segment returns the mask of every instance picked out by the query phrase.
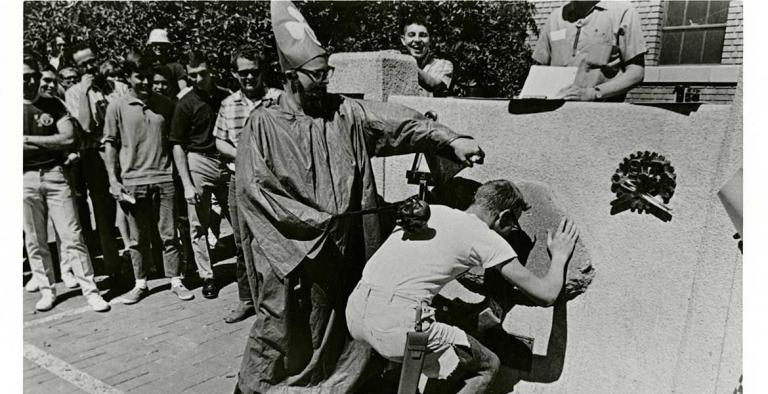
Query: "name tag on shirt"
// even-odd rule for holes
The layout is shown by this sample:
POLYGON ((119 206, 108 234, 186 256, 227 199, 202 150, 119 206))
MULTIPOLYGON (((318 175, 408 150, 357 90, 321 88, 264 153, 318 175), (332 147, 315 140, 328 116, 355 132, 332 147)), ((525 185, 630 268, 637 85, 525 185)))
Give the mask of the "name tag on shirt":
POLYGON ((566 29, 562 29, 560 30, 554 31, 550 33, 550 40, 553 41, 557 41, 562 40, 566 38, 566 29))

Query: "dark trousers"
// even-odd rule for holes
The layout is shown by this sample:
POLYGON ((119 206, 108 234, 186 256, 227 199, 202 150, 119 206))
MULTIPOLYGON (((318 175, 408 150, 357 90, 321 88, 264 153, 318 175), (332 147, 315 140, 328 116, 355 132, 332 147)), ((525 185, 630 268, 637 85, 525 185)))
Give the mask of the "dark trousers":
POLYGON ((240 239, 239 218, 237 207, 237 196, 236 192, 235 175, 230 177, 228 198, 229 200, 229 210, 233 235, 236 251, 236 275, 239 300, 245 303, 253 303, 251 290, 246 270, 242 245, 242 240, 240 239))
POLYGON ((174 204, 175 188, 172 181, 159 183, 126 187, 136 199, 136 204, 121 203, 126 213, 132 239, 129 244, 135 279, 147 279, 148 268, 144 260, 149 260, 150 242, 155 227, 159 233, 162 246, 165 277, 180 277, 179 260, 179 241, 176 235, 174 204))
POLYGON ((106 271, 111 277, 120 273, 120 263, 115 233, 116 211, 116 202, 109 192, 109 183, 105 165, 103 160, 97 149, 86 149, 81 152, 81 175, 90 196, 93 207, 96 226, 106 271))

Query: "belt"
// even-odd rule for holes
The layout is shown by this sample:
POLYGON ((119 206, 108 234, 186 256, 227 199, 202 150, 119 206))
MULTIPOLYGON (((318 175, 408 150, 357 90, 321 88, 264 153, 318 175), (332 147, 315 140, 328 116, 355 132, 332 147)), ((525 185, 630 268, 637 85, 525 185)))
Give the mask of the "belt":
POLYGON ((23 170, 23 173, 32 172, 37 172, 41 174, 48 172, 59 171, 63 171, 63 169, 62 165, 58 164, 51 167, 46 167, 33 169, 23 170))
POLYGON ((421 302, 426 302, 427 304, 431 304, 430 297, 420 297, 411 295, 394 289, 373 285, 360 281, 355 289, 364 292, 366 297, 372 294, 381 297, 389 299, 390 303, 393 299, 398 299, 418 304, 421 302))

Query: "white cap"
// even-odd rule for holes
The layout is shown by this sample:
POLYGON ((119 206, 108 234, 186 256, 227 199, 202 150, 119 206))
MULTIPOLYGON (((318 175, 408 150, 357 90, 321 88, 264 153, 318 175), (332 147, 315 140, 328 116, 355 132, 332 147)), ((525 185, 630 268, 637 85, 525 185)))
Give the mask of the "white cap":
POLYGON ((147 42, 147 45, 154 43, 165 43, 170 44, 168 37, 167 31, 164 29, 153 29, 150 33, 149 38, 147 42))

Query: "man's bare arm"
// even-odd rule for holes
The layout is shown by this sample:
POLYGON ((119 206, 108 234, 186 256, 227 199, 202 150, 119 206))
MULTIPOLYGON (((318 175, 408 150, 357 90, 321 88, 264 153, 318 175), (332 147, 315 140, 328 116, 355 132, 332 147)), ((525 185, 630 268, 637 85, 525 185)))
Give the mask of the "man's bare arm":
POLYGON ((74 128, 71 119, 65 116, 57 121, 56 126, 59 133, 48 136, 41 136, 27 135, 23 137, 25 150, 37 150, 35 149, 27 149, 28 145, 30 147, 35 146, 43 149, 54 150, 64 150, 70 148, 74 141, 74 128))
POLYGON ((569 219, 563 218, 555 231, 554 235, 548 231, 547 238, 548 247, 551 257, 550 269, 545 276, 540 278, 536 276, 529 270, 521 265, 519 261, 515 259, 503 265, 500 270, 502 275, 506 280, 514 285, 536 303, 543 306, 548 306, 553 304, 557 298, 563 286, 565 268, 579 235, 578 230, 569 219))
POLYGON ((234 161, 236 156, 236 149, 233 144, 228 141, 223 140, 219 138, 216 138, 215 142, 218 152, 228 159, 234 161))
POLYGON ((427 90, 431 92, 444 90, 448 89, 444 82, 439 79, 434 77, 426 72, 420 69, 418 72, 418 80, 419 84, 427 90))
POLYGON ((184 191, 184 197, 188 204, 194 204, 198 202, 199 198, 195 189, 188 166, 187 155, 183 147, 178 144, 173 144, 173 154, 174 162, 179 173, 180 180, 181 179, 184 191))

